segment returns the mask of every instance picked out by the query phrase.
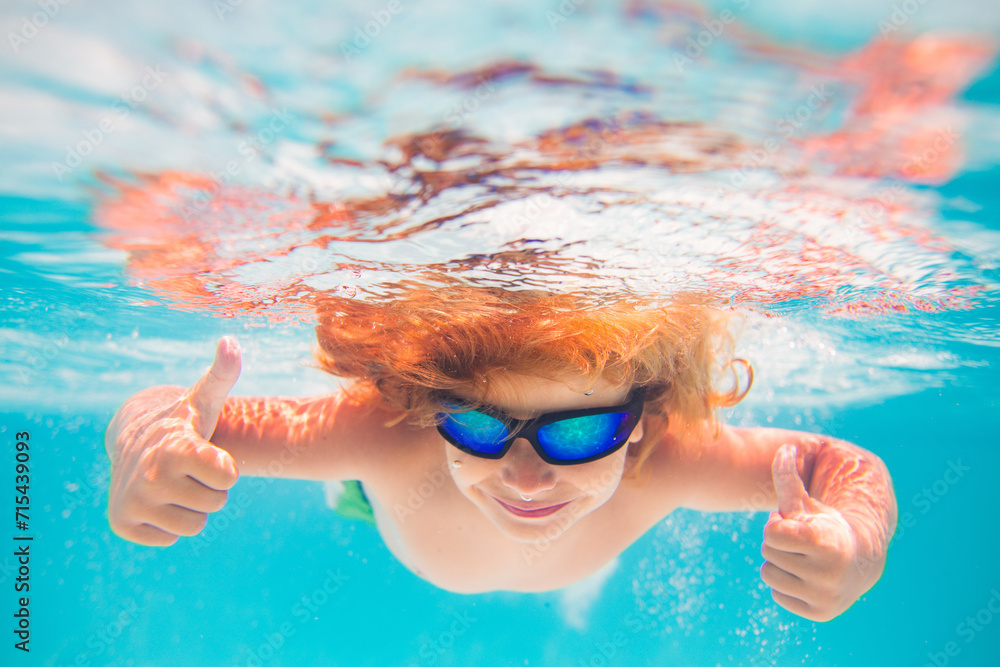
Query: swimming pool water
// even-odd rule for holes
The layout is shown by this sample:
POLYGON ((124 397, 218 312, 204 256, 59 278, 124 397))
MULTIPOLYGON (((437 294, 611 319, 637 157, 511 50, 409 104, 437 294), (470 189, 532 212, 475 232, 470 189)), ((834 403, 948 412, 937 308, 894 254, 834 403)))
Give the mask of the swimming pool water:
MULTIPOLYGON (((343 49, 389 3, 295 4, 278 11, 248 2, 132 10, 121 4, 65 5, 1 68, 4 127, 0 205, 3 304, 0 433, 11 480, 16 433, 31 433, 31 654, 12 649, 16 564, 13 546, 0 559, 0 597, 9 625, 0 663, 16 665, 749 665, 994 665, 1000 658, 1000 549, 994 476, 1000 468, 1000 411, 997 407, 1000 238, 1000 71, 994 61, 938 107, 931 127, 955 122, 962 137, 954 171, 939 181, 906 182, 900 218, 838 225, 838 209, 865 199, 852 179, 822 165, 795 181, 793 155, 777 149, 724 197, 712 196, 739 173, 728 163, 665 175, 654 163, 609 165, 599 174, 557 169, 567 138, 546 154, 530 138, 589 118, 618 119, 617 136, 656 130, 647 117, 625 121, 620 109, 643 109, 655 120, 710 121, 708 139, 721 142, 719 129, 763 142, 807 100, 812 79, 835 56, 863 46, 893 9, 856 8, 855 21, 816 23, 804 64, 768 50, 801 37, 804 10, 718 2, 697 10, 651 3, 488 4, 477 10, 410 1, 348 62, 343 49), (389 554, 373 528, 332 514, 320 483, 244 478, 202 535, 161 550, 127 543, 109 531, 106 516, 108 473, 102 432, 123 398, 153 383, 191 384, 207 365, 217 336, 237 335, 245 351, 239 394, 308 394, 331 390, 332 379, 306 366, 314 339, 311 326, 283 289, 294 278, 317 288, 366 290, 385 277, 440 264, 460 268, 476 279, 504 281, 521 265, 540 283, 652 292, 697 276, 724 284, 750 313, 741 343, 759 378, 748 400, 726 414, 727 422, 822 431, 857 443, 883 457, 894 477, 901 518, 884 577, 855 607, 828 624, 814 624, 776 607, 758 575, 764 514, 675 513, 631 548, 603 576, 554 594, 456 595, 440 591, 408 572, 389 554), (542 185, 578 191, 549 205, 573 223, 548 227, 540 243, 515 244, 542 229, 523 208, 526 189, 499 202, 493 218, 467 212, 491 196, 489 189, 447 188, 423 208, 370 220, 321 252, 295 255, 317 238, 311 229, 295 229, 279 239, 265 224, 282 227, 304 201, 380 192, 394 163, 393 188, 415 188, 409 166, 381 142, 428 130, 468 110, 461 126, 505 150, 517 145, 542 185), (199 202, 195 194, 148 188, 143 207, 105 214, 116 193, 105 182, 143 172, 219 173, 233 159, 241 170, 209 226, 185 228, 163 210, 199 202), (671 58, 727 7, 740 19, 680 72, 671 58), (584 82, 554 84, 530 73, 498 77, 492 93, 475 76, 502 57, 584 82), (705 272, 735 247, 760 249, 755 286, 737 282, 741 271, 705 272), (53 168, 107 116, 115 122, 82 165, 60 180, 53 168), (817 207, 811 226, 770 255, 774 236, 752 242, 765 220, 792 230, 807 204, 817 207), (201 258, 142 263, 157 252, 203 246, 234 263, 210 266, 201 258), (392 78, 405 65, 424 73, 471 77, 472 86, 392 78), (452 210, 467 211, 452 226, 417 227, 452 210), (580 72, 599 65, 621 76, 610 83, 580 72), (619 199, 630 187, 649 197, 630 210, 619 199), (812 233, 835 258, 817 255, 801 240, 812 233), (200 280, 206 294, 172 281, 173 272, 200 280), (811 194, 786 208, 790 181, 811 194), (167 75, 163 87, 143 72, 161 62, 167 75), (131 226, 115 223, 138 211, 152 216, 131 226), (602 197, 579 194, 596 182, 608 188, 602 197), (843 228, 884 237, 837 237, 843 228), (842 273, 808 273, 819 266, 850 268, 842 273), (593 207, 610 203, 605 219, 593 207)), ((841 128, 849 102, 840 101, 807 122, 801 141, 841 128)), ((929 4, 906 24, 924 31, 939 10, 929 4)), ((17 32, 29 10, 6 9, 4 27, 17 32)), ((996 34, 996 18, 983 9, 977 28, 996 34)), ((869 190, 884 196, 891 181, 872 176, 869 190)))

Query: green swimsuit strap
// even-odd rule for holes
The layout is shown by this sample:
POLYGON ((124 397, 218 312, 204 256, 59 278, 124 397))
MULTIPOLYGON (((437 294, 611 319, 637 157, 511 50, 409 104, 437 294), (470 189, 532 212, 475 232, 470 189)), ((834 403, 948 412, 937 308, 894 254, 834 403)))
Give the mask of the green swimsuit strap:
POLYGON ((363 521, 372 525, 376 525, 372 508, 360 482, 355 480, 343 481, 344 491, 337 499, 337 503, 334 511, 344 517, 350 519, 363 521))

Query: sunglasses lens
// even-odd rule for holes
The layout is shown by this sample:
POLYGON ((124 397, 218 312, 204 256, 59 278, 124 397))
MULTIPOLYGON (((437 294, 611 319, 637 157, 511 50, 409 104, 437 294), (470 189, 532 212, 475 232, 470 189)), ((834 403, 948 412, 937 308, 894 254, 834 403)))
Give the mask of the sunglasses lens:
POLYGON ((554 459, 561 461, 573 461, 597 456, 622 443, 629 435, 637 423, 637 416, 627 412, 614 412, 557 421, 539 428, 537 434, 539 442, 547 454, 554 459))
POLYGON ((440 428, 463 446, 483 454, 495 454, 501 451, 508 434, 507 426, 502 422, 486 414, 476 411, 468 411, 455 413, 444 413, 440 428))

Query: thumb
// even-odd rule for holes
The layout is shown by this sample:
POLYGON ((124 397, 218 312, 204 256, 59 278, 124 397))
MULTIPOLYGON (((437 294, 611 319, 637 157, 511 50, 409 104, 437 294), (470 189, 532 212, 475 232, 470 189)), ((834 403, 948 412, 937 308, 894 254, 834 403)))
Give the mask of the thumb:
POLYGON ((241 366, 241 355, 239 343, 232 337, 223 337, 218 341, 215 358, 210 368, 192 388, 187 397, 195 411, 193 427, 207 441, 214 431, 226 397, 239 377, 241 366))
POLYGON ((791 518, 805 510, 807 500, 809 496, 799 475, 796 466, 796 448, 792 445, 785 443, 776 453, 772 463, 772 476, 775 489, 778 497, 779 511, 783 518, 791 518))

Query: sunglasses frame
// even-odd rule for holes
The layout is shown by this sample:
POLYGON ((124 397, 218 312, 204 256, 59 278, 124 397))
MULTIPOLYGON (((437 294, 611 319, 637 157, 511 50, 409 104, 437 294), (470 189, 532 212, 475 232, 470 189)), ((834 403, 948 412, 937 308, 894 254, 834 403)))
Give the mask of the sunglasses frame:
MULTIPOLYGON (((623 403, 619 405, 549 412, 530 419, 516 419, 489 405, 475 410, 507 424, 508 436, 504 439, 502 448, 496 454, 488 454, 470 448, 460 443, 446 431, 441 423, 437 424, 437 429, 444 439, 460 450, 478 458, 495 460, 503 458, 507 453, 515 440, 523 438, 529 441, 536 452, 543 461, 552 465, 574 465, 586 463, 604 458, 612 454, 628 443, 629 437, 638 425, 643 413, 646 387, 641 386, 634 389, 623 403), (540 428, 559 421, 594 415, 607 414, 616 412, 626 412, 635 416, 635 423, 622 442, 596 455, 579 459, 567 460, 554 459, 544 450, 537 438, 537 433, 540 428)), ((460 405, 462 401, 454 401, 456 405, 460 405)), ((467 411, 454 410, 458 413, 467 411)), ((439 416, 450 413, 440 413, 439 416)))

